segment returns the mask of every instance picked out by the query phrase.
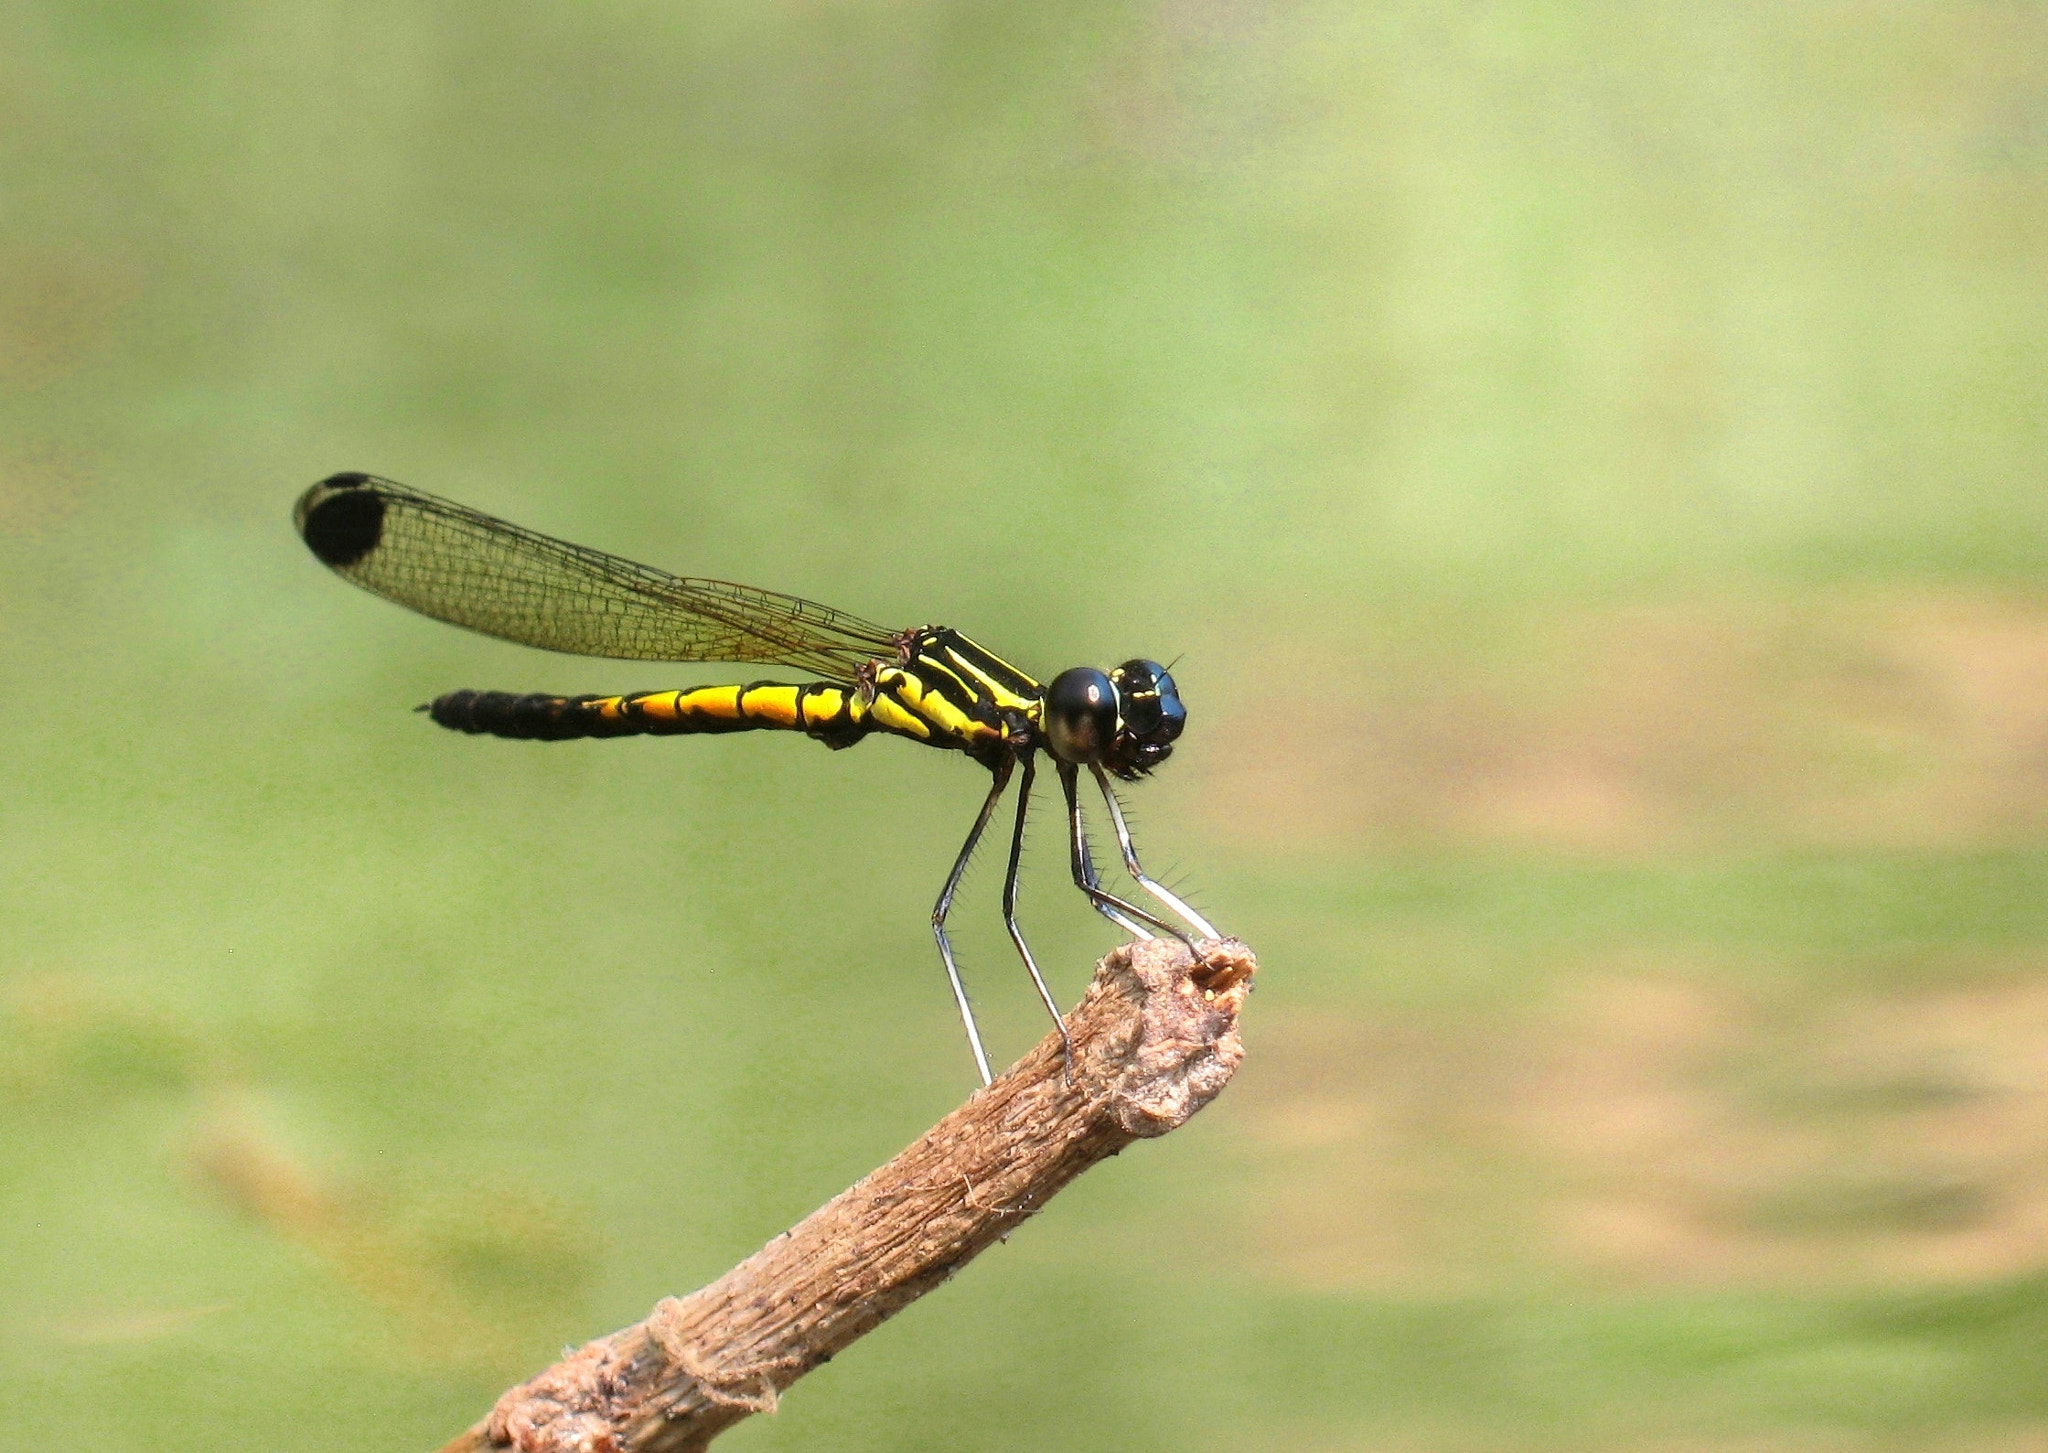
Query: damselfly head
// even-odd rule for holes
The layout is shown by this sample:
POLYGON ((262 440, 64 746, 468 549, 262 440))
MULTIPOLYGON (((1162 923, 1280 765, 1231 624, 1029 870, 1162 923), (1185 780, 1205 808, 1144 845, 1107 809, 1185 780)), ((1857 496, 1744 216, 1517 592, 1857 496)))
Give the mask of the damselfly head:
POLYGON ((1047 690, 1044 727, 1048 747, 1057 758, 1079 765, 1099 764, 1121 779, 1134 780, 1166 760, 1185 724, 1186 713, 1171 675, 1158 663, 1142 659, 1129 661, 1109 673, 1086 667, 1073 668, 1056 677, 1047 690))

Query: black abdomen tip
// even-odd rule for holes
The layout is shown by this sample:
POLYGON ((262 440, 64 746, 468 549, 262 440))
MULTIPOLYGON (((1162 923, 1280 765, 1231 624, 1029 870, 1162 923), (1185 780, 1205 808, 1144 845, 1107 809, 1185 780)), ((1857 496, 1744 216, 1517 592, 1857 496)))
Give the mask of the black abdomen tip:
POLYGON ((443 694, 421 709, 427 711, 433 721, 439 725, 450 729, 475 733, 488 729, 473 722, 471 712, 478 699, 487 694, 471 690, 461 690, 443 694))
POLYGON ((444 727, 466 733, 529 740, 553 740, 630 735, 646 732, 646 727, 636 721, 604 718, 588 707, 603 697, 565 697, 539 693, 516 694, 492 691, 459 690, 439 696, 425 708, 433 721, 444 727))
POLYGON ((312 487, 300 500, 295 512, 298 529, 309 548, 324 564, 342 569, 361 561, 380 542, 386 503, 369 485, 370 476, 353 472, 333 475, 312 487))

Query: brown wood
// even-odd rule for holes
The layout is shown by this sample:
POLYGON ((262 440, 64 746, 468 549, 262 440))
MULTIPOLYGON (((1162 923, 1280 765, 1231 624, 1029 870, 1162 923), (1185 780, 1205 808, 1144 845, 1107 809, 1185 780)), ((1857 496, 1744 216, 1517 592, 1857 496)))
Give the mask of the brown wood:
POLYGON ((1134 1141, 1172 1131, 1223 1089, 1243 1056, 1236 1020, 1256 968, 1251 952, 1234 940, 1206 942, 1199 961, 1174 940, 1148 940, 1120 947, 1102 960, 1080 1005, 1067 1018, 1074 1053, 1070 1074, 1055 1034, 891 1160, 711 1284, 685 1297, 663 1299, 645 1321, 589 1343, 499 1399, 488 1418, 447 1444, 441 1453, 476 1453, 509 1447, 521 1453, 687 1453, 753 1412, 772 1411, 787 1386, 947 1278, 982 1250, 1020 1225, 1075 1176, 1134 1141))

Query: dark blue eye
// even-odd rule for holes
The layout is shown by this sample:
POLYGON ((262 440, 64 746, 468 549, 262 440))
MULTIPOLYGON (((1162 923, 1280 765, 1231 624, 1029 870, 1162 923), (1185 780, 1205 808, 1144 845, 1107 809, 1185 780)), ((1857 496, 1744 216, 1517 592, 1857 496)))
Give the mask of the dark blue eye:
POLYGON ((1062 672, 1051 684, 1046 693, 1045 734, 1050 749, 1059 759, 1079 765, 1098 762, 1116 734, 1119 704, 1118 692, 1108 675, 1096 669, 1079 667, 1062 672))
POLYGON ((1122 703, 1124 731, 1135 740, 1145 745, 1164 746, 1178 737, 1185 725, 1186 711, 1178 696, 1175 682, 1166 668, 1151 660, 1133 659, 1117 668, 1114 677, 1122 703))
POLYGON ((1170 675, 1161 670, 1158 680, 1158 703, 1161 719, 1156 738, 1159 743, 1170 743, 1180 735, 1186 723, 1186 708, 1178 696, 1177 688, 1170 675))

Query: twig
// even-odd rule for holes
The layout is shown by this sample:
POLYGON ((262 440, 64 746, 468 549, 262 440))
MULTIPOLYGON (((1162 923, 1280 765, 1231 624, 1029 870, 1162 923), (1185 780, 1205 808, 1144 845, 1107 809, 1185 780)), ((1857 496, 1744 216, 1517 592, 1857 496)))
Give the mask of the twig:
POLYGON ((1208 942, 1198 962, 1177 942, 1160 938, 1120 947, 1101 961, 1085 997, 1067 1021, 1074 1057, 1069 1075, 1055 1034, 894 1158, 713 1283, 686 1297, 663 1299, 645 1321, 587 1344, 501 1398, 487 1419, 446 1445, 442 1453, 512 1448, 521 1453, 689 1453, 752 1412, 773 1412, 783 1389, 929 1290, 1042 1208, 1047 1199, 1081 1172, 1140 1138, 1161 1135, 1178 1126, 1220 1091, 1243 1057, 1236 1019, 1256 967, 1250 952, 1235 941, 1208 942))

